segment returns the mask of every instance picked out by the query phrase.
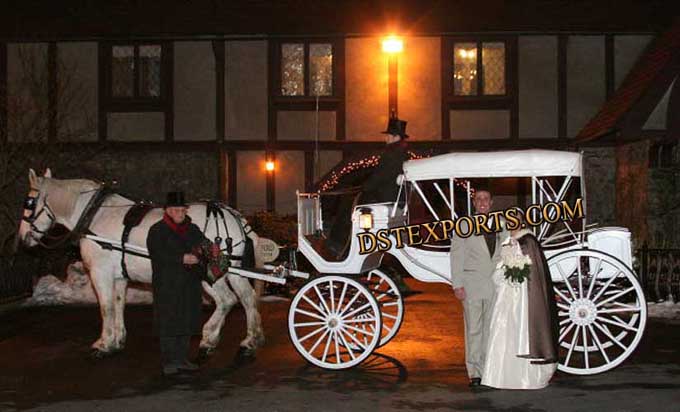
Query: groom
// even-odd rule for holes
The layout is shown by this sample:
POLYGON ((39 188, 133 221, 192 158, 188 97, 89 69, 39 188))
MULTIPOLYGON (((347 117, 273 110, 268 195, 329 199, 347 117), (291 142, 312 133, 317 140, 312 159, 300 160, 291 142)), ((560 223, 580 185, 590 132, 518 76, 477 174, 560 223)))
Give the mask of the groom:
MULTIPOLYGON (((451 262, 451 278, 455 296, 462 301, 464 310, 466 367, 470 378, 470 386, 480 386, 485 359, 489 332, 495 295, 495 289, 492 279, 492 275, 500 258, 501 243, 508 235, 503 221, 503 231, 496 233, 473 235, 467 238, 452 236, 452 243, 450 256, 451 262)), ((493 204, 491 192, 482 189, 475 192, 473 202, 476 214, 489 213, 493 204)))

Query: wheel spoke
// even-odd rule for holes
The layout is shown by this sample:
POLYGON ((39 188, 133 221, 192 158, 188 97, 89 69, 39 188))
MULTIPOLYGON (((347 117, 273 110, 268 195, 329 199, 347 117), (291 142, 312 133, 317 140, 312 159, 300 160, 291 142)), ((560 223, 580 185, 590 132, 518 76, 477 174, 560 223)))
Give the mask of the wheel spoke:
POLYGON ((570 319, 568 318, 565 319, 559 322, 559 324, 560 326, 570 321, 570 319))
POLYGON ((364 329, 360 329, 352 326, 350 325, 344 325, 345 328, 352 330, 365 336, 369 336, 373 337, 374 335, 374 333, 372 333, 364 329))
POLYGON ((582 326, 581 328, 582 332, 583 346, 584 350, 584 354, 585 368, 588 369, 590 368, 589 364, 588 349, 587 332, 586 327, 582 326))
POLYGON ((347 350, 352 360, 355 360, 356 358, 352 349, 344 337, 342 333, 342 329, 340 329, 336 334, 341 339, 343 346, 348 349, 347 350))
POLYGON ((621 322, 619 322, 612 320, 599 316, 597 316, 596 319, 602 322, 613 325, 630 331, 637 332, 638 329, 630 326, 628 324, 621 322))
POLYGON ((366 350, 366 346, 358 340, 356 338, 354 335, 346 331, 344 327, 340 329, 354 341, 356 345, 360 347, 361 349, 365 351, 366 350))
POLYGON ((592 273, 592 277, 590 283, 587 293, 586 298, 590 298, 591 295, 598 275, 600 270, 601 264, 603 260, 604 259, 600 258, 597 263, 595 267, 594 273, 592 273))
POLYGON ((338 304, 337 310, 336 314, 340 312, 341 311, 341 307, 344 299, 347 288, 348 283, 344 283, 343 286, 343 287, 338 304))
POLYGON ((568 366, 571 357, 575 346, 578 339, 579 333, 581 326, 577 326, 574 336, 570 345, 570 346, 564 365, 568 366))
MULTIPOLYGON (((577 279, 579 294, 579 298, 583 298, 583 292, 582 271, 582 263, 580 258, 578 259, 577 260, 577 275, 578 279, 577 279)), ((584 337, 585 335, 585 330, 584 332, 584 337)))
POLYGON ((334 294, 333 281, 329 279, 330 297, 331 313, 335 313, 335 307, 334 309, 335 304, 334 299, 334 294))
POLYGON ((622 272, 618 271, 616 274, 609 279, 592 300, 593 301, 597 301, 598 299, 611 284, 622 272))
POLYGON ((384 282, 384 278, 381 277, 379 282, 378 283, 374 288, 374 290, 378 290, 380 286, 384 282))
POLYGON ((596 344, 596 345, 603 356, 607 364, 611 362, 610 361, 609 358, 600 341, 591 323, 589 326, 588 324, 588 328, 596 344))
MULTIPOLYGON (((312 332, 299 339, 298 342, 301 343, 313 336, 317 334, 322 331, 326 331, 329 330, 325 327, 321 328, 319 328, 312 332)), ((321 339, 323 339, 324 334, 321 339)))
POLYGON ((304 322, 300 323, 296 323, 295 322, 294 327, 300 327, 317 326, 326 325, 326 322, 304 322))
POLYGON ((324 362, 326 361, 327 356, 330 345, 332 338, 333 332, 331 332, 328 334, 328 338, 326 342, 326 343, 322 357, 321 361, 324 362))
POLYGON ((569 303, 573 302, 573 300, 568 298, 568 297, 561 292, 557 287, 554 287, 554 290, 561 298, 569 303))
POLYGON ((320 338, 319 338, 308 352, 310 354, 312 354, 324 338, 330 331, 326 328, 325 328, 323 333, 320 338))
POLYGON ((372 317, 368 317, 366 318, 358 319, 344 320, 343 323, 362 323, 375 322, 376 319, 372 317))
POLYGON ((306 311, 302 309, 296 308, 295 311, 296 313, 300 313, 314 318, 318 319, 322 321, 326 321, 326 319, 325 318, 313 313, 306 311))
POLYGON ((613 300, 617 299, 617 298, 626 294, 636 289, 635 288, 634 286, 631 286, 631 287, 627 289, 617 293, 615 295, 611 296, 605 300, 602 301, 596 304, 596 307, 599 307, 613 300))
POLYGON ((596 311, 599 313, 611 313, 632 312, 638 312, 642 309, 639 307, 634 307, 630 306, 632 307, 617 308, 613 309, 604 309, 596 311))
POLYGON ((345 312, 351 308, 351 306, 356 300, 360 295, 360 291, 357 290, 357 292, 343 309, 341 304, 340 303, 338 309, 338 313, 342 316, 345 312))
POLYGON ((562 278, 563 278, 569 292, 573 299, 573 300, 577 299, 577 298, 569 282, 568 278, 564 273, 559 263, 560 262, 556 263, 557 268, 562 278))
POLYGON ((369 302, 353 310, 349 313, 341 315, 341 319, 343 319, 343 320, 354 315, 359 312, 369 307, 370 307, 370 302, 369 302))
POLYGON ((386 313, 383 313, 382 315, 383 317, 387 317, 395 320, 397 319, 397 316, 386 313))
POLYGON ((625 351, 627 350, 627 347, 625 346, 611 334, 607 328, 600 324, 596 322, 592 323, 601 331, 612 341, 615 343, 625 351))
POLYGON ((342 363, 341 362, 339 346, 338 337, 337 331, 333 331, 333 333, 334 339, 333 339, 335 347, 336 360, 336 364, 342 363))
POLYGON ((322 315, 325 316, 329 315, 325 311, 308 298, 307 296, 303 294, 301 297, 322 315))
POLYGON ((570 307, 571 306, 567 305, 561 303, 557 303, 557 305, 558 307, 567 311, 571 310, 570 309, 570 307))
POLYGON ((388 302, 382 303, 382 306, 395 306, 399 304, 399 302, 397 301, 390 301, 392 302, 388 302))
POLYGON ((558 342, 562 342, 563 340, 569 332, 575 325, 574 323, 571 323, 558 338, 558 342))
POLYGON ((332 313, 328 307, 326 303, 319 290, 318 289, 317 285, 314 285, 313 289, 314 289, 321 303, 327 314, 328 314, 332 313))
POLYGON ((382 293, 375 298, 377 302, 378 301, 379 301, 386 296, 387 296, 387 295, 386 291, 385 293, 382 293))

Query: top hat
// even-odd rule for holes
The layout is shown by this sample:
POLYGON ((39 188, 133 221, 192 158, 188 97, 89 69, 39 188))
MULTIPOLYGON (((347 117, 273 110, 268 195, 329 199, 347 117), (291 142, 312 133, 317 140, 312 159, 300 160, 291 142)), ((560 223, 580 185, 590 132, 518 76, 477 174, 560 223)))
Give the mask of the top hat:
POLYGON ((186 207, 188 206, 185 200, 184 192, 179 191, 175 192, 167 192, 166 198, 165 207, 186 207))
POLYGON ((400 120, 396 117, 391 117, 388 122, 387 130, 380 133, 394 135, 400 136, 402 138, 407 138, 410 136, 406 132, 407 121, 400 120))

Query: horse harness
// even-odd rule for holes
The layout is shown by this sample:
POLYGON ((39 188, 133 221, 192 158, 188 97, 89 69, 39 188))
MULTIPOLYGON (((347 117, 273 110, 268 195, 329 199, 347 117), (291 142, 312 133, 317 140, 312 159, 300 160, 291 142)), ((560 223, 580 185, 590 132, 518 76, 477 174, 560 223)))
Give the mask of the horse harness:
MULTIPOLYGON (((40 238, 38 241, 42 246, 48 249, 55 249, 62 246, 69 241, 73 241, 80 238, 85 232, 89 231, 89 227, 94 217, 101 206, 108 196, 114 192, 107 186, 102 184, 98 189, 92 190, 96 193, 91 197, 73 229, 62 237, 50 237, 47 233, 56 220, 56 218, 45 197, 43 209, 36 213, 38 195, 34 196, 27 196, 24 205, 24 209, 30 211, 29 216, 23 216, 22 220, 30 224, 31 230, 44 235, 49 239, 56 239, 54 243, 46 244, 40 238), (35 226, 35 222, 43 213, 47 213, 51 223, 48 229, 43 231, 35 226)), ((80 194, 89 193, 90 192, 84 192, 80 194)))

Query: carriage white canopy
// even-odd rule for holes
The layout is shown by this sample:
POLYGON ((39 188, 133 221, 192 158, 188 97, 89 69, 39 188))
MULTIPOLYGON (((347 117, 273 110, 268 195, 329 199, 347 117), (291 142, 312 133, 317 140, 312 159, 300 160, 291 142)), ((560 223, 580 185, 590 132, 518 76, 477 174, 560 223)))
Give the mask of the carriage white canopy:
POLYGON ((447 179, 453 177, 485 177, 489 178, 498 177, 567 176, 577 177, 581 176, 581 153, 573 152, 531 149, 533 150, 481 152, 466 152, 450 153, 423 159, 413 160, 405 162, 403 167, 405 179, 411 181, 441 179, 447 179))

